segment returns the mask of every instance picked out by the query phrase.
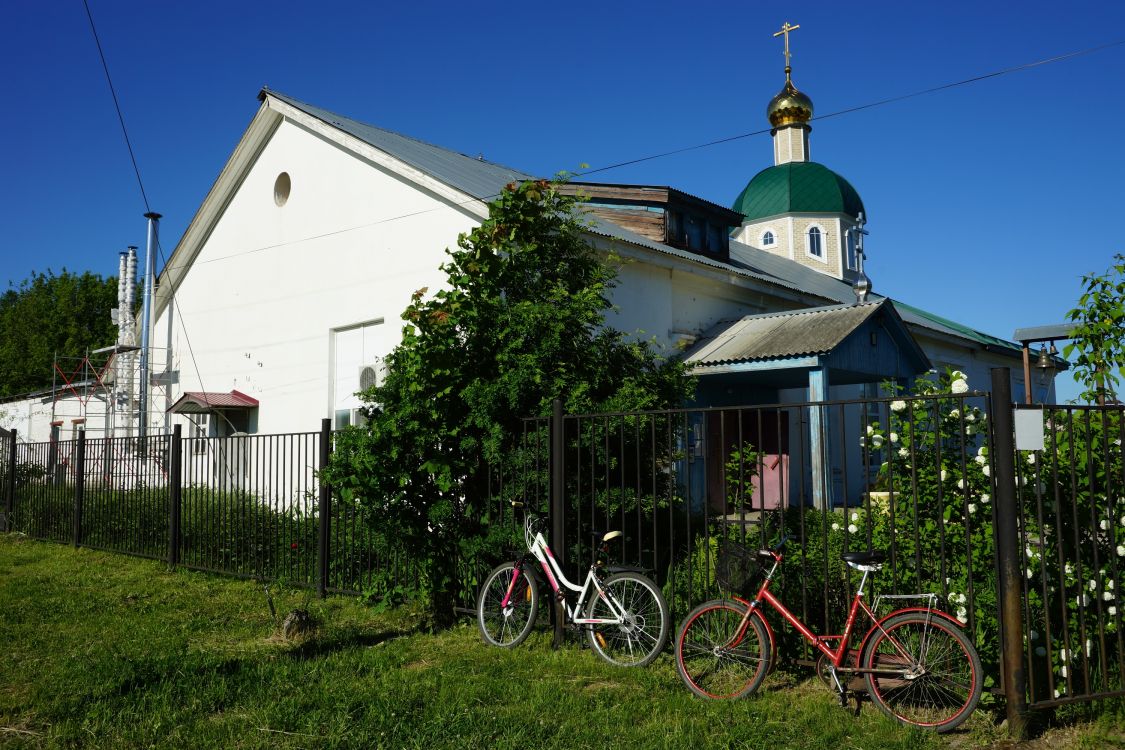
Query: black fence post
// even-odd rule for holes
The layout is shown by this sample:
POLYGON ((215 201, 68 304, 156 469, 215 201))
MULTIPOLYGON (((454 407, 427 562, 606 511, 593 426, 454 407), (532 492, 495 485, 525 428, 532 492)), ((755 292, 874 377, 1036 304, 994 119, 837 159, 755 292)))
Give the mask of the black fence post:
MULTIPOLYGON (((556 560, 561 565, 565 565, 566 555, 564 516, 564 447, 563 408, 561 400, 555 398, 552 403, 552 414, 550 422, 550 457, 549 461, 550 483, 549 495, 551 526, 551 541, 556 560)), ((564 641, 564 621, 563 602, 555 601, 555 608, 553 647, 558 648, 564 641)))
POLYGON ((169 566, 177 566, 180 560, 181 542, 182 484, 182 425, 178 424, 173 426, 169 451, 169 525, 168 562, 169 566))
POLYGON ((318 468, 318 545, 316 590, 321 599, 326 596, 329 574, 330 506, 331 501, 330 490, 321 474, 330 461, 332 433, 330 418, 322 419, 318 468))
POLYGON ((1018 520, 1019 509, 1015 479, 1015 450, 1013 406, 1009 368, 992 368, 991 410, 992 440, 991 455, 995 482, 996 518, 995 530, 1000 604, 1001 644, 1001 672, 1005 696, 1009 735, 1023 737, 1027 712, 1026 684, 1023 647, 1022 596, 1023 574, 1021 563, 1018 520))
POLYGON ((4 487, 5 505, 4 531, 11 531, 13 527, 14 502, 16 482, 17 438, 17 431, 12 429, 9 434, 10 440, 8 462, 8 470, 4 487))
POLYGON ((85 482, 85 450, 86 446, 85 429, 79 429, 77 440, 76 456, 73 464, 75 471, 74 498, 73 523, 73 543, 75 548, 80 547, 82 540, 82 523, 85 482))

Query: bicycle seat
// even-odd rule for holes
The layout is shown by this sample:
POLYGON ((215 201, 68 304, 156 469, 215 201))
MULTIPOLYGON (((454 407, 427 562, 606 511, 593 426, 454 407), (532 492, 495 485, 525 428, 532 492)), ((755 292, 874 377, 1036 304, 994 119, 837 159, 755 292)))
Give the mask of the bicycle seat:
POLYGON ((840 558, 850 566, 862 570, 878 570, 886 560, 887 556, 885 552, 881 551, 876 551, 869 550, 865 551, 843 552, 840 558))

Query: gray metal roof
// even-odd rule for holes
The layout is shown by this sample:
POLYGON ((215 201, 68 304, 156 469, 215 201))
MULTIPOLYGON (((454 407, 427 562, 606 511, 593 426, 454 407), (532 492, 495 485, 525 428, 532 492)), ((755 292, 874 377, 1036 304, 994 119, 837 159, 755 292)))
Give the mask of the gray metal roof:
MULTIPOLYGON (((272 96, 387 153, 441 181, 475 198, 488 200, 500 194, 506 184, 536 177, 511 168, 456 152, 361 122, 301 101, 276 91, 263 89, 259 96, 272 96)), ((786 258, 730 240, 730 262, 723 262, 653 241, 610 222, 590 215, 589 228, 593 233, 722 270, 832 302, 853 306, 855 298, 850 283, 818 272, 786 258)), ((995 347, 1019 353, 1021 348, 1016 344, 964 326, 911 306, 898 303, 897 310, 906 323, 977 343, 986 347, 995 347)), ((873 302, 884 298, 880 295, 871 294, 873 302)))
POLYGON ((259 97, 272 96, 312 116, 325 122, 475 198, 487 200, 499 195, 509 182, 526 180, 534 177, 514 169, 456 152, 387 130, 379 128, 309 104, 273 90, 263 89, 259 97))
POLYGON ((704 338, 686 353, 685 361, 691 365, 711 365, 826 354, 830 352, 886 303, 880 301, 849 305, 838 305, 781 313, 771 313, 747 316, 737 321, 720 323, 709 331, 704 338))
POLYGON ((1016 329, 1013 335, 1014 340, 1020 342, 1032 342, 1070 339, 1077 324, 1072 322, 1016 329))

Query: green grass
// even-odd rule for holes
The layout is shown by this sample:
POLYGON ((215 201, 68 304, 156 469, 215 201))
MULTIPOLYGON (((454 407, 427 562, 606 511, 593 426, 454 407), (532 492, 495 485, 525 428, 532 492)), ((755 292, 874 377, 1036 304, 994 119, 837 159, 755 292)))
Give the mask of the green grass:
MULTIPOLYGON (((377 615, 354 599, 340 597, 310 603, 321 628, 302 642, 279 639, 260 588, 249 582, 168 569, 159 563, 0 535, 0 745, 15 747, 125 747, 590 748, 611 746, 635 748, 866 748, 922 750, 987 745, 1001 736, 980 711, 969 729, 950 740, 898 727, 867 705, 858 718, 836 707, 832 696, 815 682, 776 674, 757 697, 734 703, 709 703, 694 699, 680 683, 667 654, 647 669, 631 670, 606 666, 574 639, 566 648, 552 652, 548 632, 536 632, 526 645, 510 652, 485 646, 470 623, 435 635, 415 631, 416 615, 406 609, 377 615)), ((1125 716, 1111 712, 1067 734, 1067 744, 1094 748, 1120 741, 1125 716)), ((283 594, 281 611, 303 603, 303 593, 283 594)))

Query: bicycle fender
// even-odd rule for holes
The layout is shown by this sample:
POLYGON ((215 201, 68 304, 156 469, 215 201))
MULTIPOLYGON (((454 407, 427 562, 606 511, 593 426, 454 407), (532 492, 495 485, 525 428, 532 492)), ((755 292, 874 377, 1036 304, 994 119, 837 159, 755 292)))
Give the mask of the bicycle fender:
POLYGON ((909 613, 928 614, 932 617, 937 617, 945 620, 953 624, 960 630, 964 630, 965 624, 951 615, 941 610, 935 609, 929 609, 922 607, 911 607, 893 611, 878 621, 877 624, 869 629, 864 638, 857 653, 857 658, 861 658, 864 653, 870 639, 874 633, 878 631, 881 626, 890 619, 899 615, 909 613))

